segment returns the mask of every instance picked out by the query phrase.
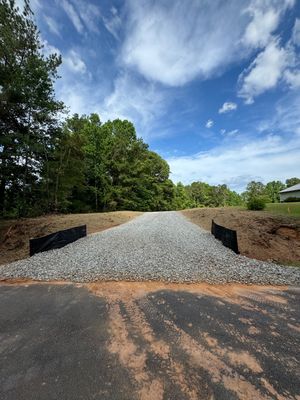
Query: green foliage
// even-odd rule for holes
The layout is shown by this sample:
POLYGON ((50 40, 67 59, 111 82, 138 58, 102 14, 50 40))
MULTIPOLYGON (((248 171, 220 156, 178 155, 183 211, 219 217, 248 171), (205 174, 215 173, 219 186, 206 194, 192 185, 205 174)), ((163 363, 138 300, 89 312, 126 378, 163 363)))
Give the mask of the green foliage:
POLYGON ((228 190, 227 198, 227 202, 226 205, 231 206, 242 206, 244 203, 242 197, 237 192, 228 190))
POLYGON ((265 193, 273 204, 279 201, 280 199, 279 192, 286 187, 285 186, 281 181, 270 181, 272 182, 268 182, 265 187, 265 193))
POLYGON ((289 197, 285 199, 284 202, 286 203, 295 202, 299 202, 299 197, 289 197))
POLYGON ((189 207, 202 207, 204 206, 209 207, 232 206, 237 206, 243 203, 240 195, 235 192, 230 190, 226 185, 222 185, 212 186, 206 183, 202 182, 194 182, 190 185, 186 186, 186 190, 189 198, 189 207))
POLYGON ((209 205, 210 201, 211 194, 210 193, 210 188, 211 188, 209 184, 202 182, 194 182, 190 185, 186 186, 186 189, 189 197, 192 203, 192 207, 198 207, 202 205, 209 205))
POLYGON ((190 199, 188 193, 188 192, 184 186, 180 181, 174 188, 174 190, 173 209, 178 210, 189 208, 193 206, 193 204, 190 199))
POLYGON ((247 209, 250 210, 261 210, 265 209, 267 201, 267 200, 265 197, 261 196, 259 197, 253 197, 248 200, 247 205, 247 209))
POLYGON ((72 131, 70 128, 70 122, 68 119, 60 132, 60 136, 56 140, 55 144, 48 158, 45 162, 41 177, 44 186, 44 190, 47 195, 46 199, 47 201, 47 211, 63 212, 68 210, 71 203, 70 198, 76 187, 78 189, 83 187, 84 177, 84 153, 83 151, 84 139, 78 131, 72 131))
POLYGON ((286 185, 280 181, 274 181, 268 182, 265 186, 260 182, 251 181, 247 186, 246 191, 240 195, 245 203, 249 202, 253 198, 261 197, 265 197, 267 202, 276 203, 280 201, 280 197, 279 192, 287 187, 292 186, 300 182, 300 178, 291 178, 286 180, 286 185))
POLYGON ((49 183, 57 183, 49 189, 53 197, 54 210, 66 211, 136 210, 148 211, 155 210, 171 210, 174 196, 174 185, 169 179, 169 165, 157 154, 148 150, 148 146, 141 140, 137 138, 133 124, 128 121, 115 120, 102 124, 98 115, 94 114, 82 117, 75 115, 67 120, 63 128, 63 133, 60 143, 58 143, 50 169, 54 177, 49 183), (76 142, 76 151, 71 145, 76 142))
POLYGON ((266 209, 268 212, 276 214, 281 215, 289 216, 299 218, 300 216, 300 202, 298 201, 299 202, 287 203, 273 203, 267 204, 266 209))
POLYGON ((265 194, 265 187, 263 183, 254 181, 250 181, 252 182, 249 182, 246 188, 246 190, 243 194, 243 198, 246 203, 247 203, 253 198, 255 198, 266 195, 265 194))
POLYGON ((292 178, 287 179, 285 183, 286 183, 286 187, 288 188, 297 184, 300 183, 300 178, 294 177, 292 178))
POLYGON ((62 109, 63 105, 55 100, 53 84, 57 76, 57 69, 61 62, 61 58, 55 54, 45 58, 41 52, 42 46, 38 36, 38 32, 33 20, 31 11, 27 0, 22 13, 17 9, 14 1, 0 0, 0 105, 0 147, 1 151, 0 176, 0 214, 4 213, 5 208, 14 208, 17 215, 27 215, 36 202, 40 187, 39 176, 43 166, 43 160, 47 157, 49 148, 58 128, 57 115, 62 109))

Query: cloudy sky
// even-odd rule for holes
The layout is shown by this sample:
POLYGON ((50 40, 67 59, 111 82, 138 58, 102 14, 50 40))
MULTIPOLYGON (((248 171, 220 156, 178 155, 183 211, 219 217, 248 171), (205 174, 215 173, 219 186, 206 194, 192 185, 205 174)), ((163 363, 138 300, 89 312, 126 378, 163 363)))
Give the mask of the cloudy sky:
POLYGON ((300 176, 300 0, 73 0, 32 0, 32 5, 45 47, 46 52, 55 51, 61 53, 64 62, 60 70, 61 79, 56 85, 57 96, 64 101, 72 113, 99 113, 103 121, 117 117, 134 121, 138 135, 169 162, 173 180, 188 183, 199 179, 212 184, 225 183, 239 192, 251 179, 265 181, 300 176))

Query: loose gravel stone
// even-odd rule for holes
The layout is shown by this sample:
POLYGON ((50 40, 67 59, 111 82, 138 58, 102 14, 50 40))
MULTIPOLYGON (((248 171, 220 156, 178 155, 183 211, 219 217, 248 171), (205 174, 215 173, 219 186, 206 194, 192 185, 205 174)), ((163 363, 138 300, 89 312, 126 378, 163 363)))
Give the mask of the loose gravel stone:
POLYGON ((154 212, 145 214, 127 223, 111 229, 85 237, 63 248, 37 254, 30 258, 11 263, 0 267, 0 279, 15 278, 23 278, 47 281, 54 280, 68 280, 78 282, 86 282, 100 280, 128 280, 132 281, 151 280, 158 280, 170 282, 190 282, 227 283, 232 282, 264 284, 300 285, 300 269, 291 267, 280 266, 272 263, 255 260, 236 254, 229 249, 225 247, 208 232, 188 221, 182 214, 175 212, 154 212))

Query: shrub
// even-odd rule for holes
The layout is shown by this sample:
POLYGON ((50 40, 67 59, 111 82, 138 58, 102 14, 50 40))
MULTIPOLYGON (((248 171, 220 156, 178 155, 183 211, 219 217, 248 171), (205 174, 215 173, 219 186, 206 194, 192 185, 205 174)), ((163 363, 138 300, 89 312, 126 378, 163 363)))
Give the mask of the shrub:
POLYGON ((249 199, 247 203, 247 209, 250 210, 263 210, 266 206, 267 201, 266 200, 264 197, 254 197, 250 199, 249 199))
POLYGON ((299 202, 300 200, 299 196, 298 198, 296 197, 289 197, 285 199, 284 202, 299 202))

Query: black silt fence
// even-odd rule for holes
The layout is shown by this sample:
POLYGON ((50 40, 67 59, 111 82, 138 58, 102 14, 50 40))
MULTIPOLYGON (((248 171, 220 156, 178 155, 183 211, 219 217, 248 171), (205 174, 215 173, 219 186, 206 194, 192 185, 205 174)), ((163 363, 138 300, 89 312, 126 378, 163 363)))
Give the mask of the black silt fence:
POLYGON ((86 224, 81 226, 75 227, 68 229, 59 231, 49 235, 42 237, 38 238, 30 239, 29 243, 30 251, 30 256, 40 252, 48 251, 48 250, 61 248, 68 244, 69 244, 81 238, 86 236, 86 224))
POLYGON ((220 240, 223 244, 225 246, 231 249, 236 253, 239 254, 238 248, 237 235, 236 231, 224 227, 217 224, 212 219, 212 223, 211 232, 215 237, 216 239, 220 240))

